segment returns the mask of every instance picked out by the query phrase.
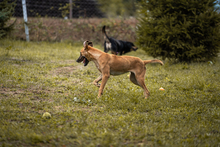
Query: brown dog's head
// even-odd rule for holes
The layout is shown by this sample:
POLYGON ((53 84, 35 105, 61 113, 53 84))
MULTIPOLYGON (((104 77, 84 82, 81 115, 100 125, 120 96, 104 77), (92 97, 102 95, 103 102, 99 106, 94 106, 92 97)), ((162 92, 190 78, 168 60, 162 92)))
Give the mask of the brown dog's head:
POLYGON ((75 61, 79 63, 83 62, 85 67, 86 66, 87 66, 90 60, 91 60, 89 56, 88 51, 89 47, 87 46, 89 46, 93 47, 93 43, 89 41, 85 41, 83 44, 83 48, 80 52, 80 54, 79 58, 75 61))

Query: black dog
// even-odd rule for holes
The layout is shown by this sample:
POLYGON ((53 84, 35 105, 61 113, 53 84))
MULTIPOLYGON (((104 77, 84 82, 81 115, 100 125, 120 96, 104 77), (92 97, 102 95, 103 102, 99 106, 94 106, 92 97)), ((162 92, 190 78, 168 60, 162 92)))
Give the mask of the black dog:
POLYGON ((108 37, 108 35, 107 35, 105 30, 105 26, 103 26, 102 31, 103 32, 105 36, 104 35, 105 40, 104 45, 104 52, 106 52, 107 53, 110 49, 111 51, 111 53, 117 55, 119 53, 121 55, 127 53, 131 51, 136 51, 138 48, 131 42, 119 40, 117 40, 113 38, 108 37))

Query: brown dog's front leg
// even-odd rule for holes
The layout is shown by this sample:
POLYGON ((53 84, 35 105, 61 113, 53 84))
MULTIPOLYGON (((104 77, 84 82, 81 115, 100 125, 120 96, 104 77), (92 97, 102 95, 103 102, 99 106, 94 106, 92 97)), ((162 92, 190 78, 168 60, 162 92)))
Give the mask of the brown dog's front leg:
POLYGON ((103 74, 102 77, 102 81, 101 85, 99 89, 98 98, 102 95, 103 91, 104 88, 106 84, 108 79, 110 76, 110 74, 103 74))
POLYGON ((100 87, 100 84, 98 82, 102 80, 102 76, 101 74, 98 78, 93 81, 93 84, 98 87, 100 87))

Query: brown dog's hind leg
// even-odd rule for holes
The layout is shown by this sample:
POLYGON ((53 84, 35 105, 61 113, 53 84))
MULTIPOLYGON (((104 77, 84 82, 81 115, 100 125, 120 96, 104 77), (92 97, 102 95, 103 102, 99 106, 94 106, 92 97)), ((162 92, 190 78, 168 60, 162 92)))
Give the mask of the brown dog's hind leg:
POLYGON ((102 80, 102 76, 101 74, 98 78, 93 81, 93 84, 98 87, 100 87, 100 84, 98 82, 102 80))
POLYGON ((144 79, 145 72, 141 73, 143 74, 138 77, 136 76, 135 75, 133 72, 131 72, 130 77, 131 82, 135 84, 136 85, 137 85, 143 88, 144 92, 144 95, 146 99, 150 94, 150 93, 147 88, 145 84, 144 79))
POLYGON ((130 81, 136 85, 140 86, 137 81, 134 73, 132 72, 130 72, 130 81))
POLYGON ((138 82, 143 89, 144 91, 145 100, 149 95, 150 97, 150 93, 147 88, 144 81, 144 78, 141 77, 137 79, 138 82))

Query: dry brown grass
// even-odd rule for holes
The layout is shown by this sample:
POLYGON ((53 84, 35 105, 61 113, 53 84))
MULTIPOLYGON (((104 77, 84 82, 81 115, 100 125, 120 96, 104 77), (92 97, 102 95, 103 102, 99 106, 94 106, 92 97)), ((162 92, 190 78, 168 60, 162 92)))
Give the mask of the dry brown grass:
MULTIPOLYGON (((90 40, 97 43, 103 43, 103 35, 101 30, 104 24, 105 25, 109 26, 107 31, 108 31, 109 36, 115 37, 115 38, 128 41, 135 42, 136 39, 135 28, 137 21, 135 18, 123 19, 101 19, 97 18, 81 19, 76 19, 66 20, 58 18, 28 18, 28 23, 30 39, 32 41, 66 41, 81 42, 85 40, 90 40)), ((24 22, 22 18, 17 18, 17 21, 15 25, 15 31, 10 34, 10 38, 13 38, 21 40, 25 40, 24 22)), ((10 21, 12 21, 16 18, 14 18, 10 21)))

